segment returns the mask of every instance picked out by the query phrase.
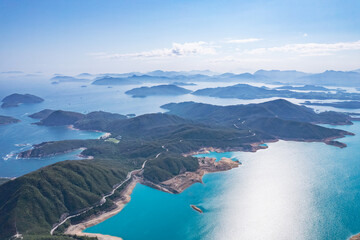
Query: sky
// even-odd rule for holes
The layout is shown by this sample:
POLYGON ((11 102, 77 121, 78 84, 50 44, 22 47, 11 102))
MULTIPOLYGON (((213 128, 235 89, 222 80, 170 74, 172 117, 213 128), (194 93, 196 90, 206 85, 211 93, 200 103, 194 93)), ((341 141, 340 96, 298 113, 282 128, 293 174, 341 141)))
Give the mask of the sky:
POLYGON ((360 0, 251 0, 71 0, 0 0, 0 72, 21 71, 28 73, 41 73, 77 74, 82 72, 97 73, 145 72, 159 69, 181 71, 206 69, 217 72, 251 72, 261 69, 296 70, 310 72, 321 72, 328 69, 348 71, 360 68, 360 0))

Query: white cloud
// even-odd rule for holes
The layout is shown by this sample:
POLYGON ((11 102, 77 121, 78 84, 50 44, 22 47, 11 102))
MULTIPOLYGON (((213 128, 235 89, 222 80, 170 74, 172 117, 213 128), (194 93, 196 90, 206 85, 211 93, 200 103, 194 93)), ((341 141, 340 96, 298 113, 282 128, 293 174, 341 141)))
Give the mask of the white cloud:
POLYGON ((239 44, 248 43, 260 41, 263 39, 255 38, 248 38, 246 39, 231 39, 226 41, 226 43, 230 43, 239 44))
POLYGON ((122 58, 153 58, 176 57, 180 56, 203 55, 208 55, 216 53, 215 47, 211 44, 203 41, 197 42, 190 42, 181 44, 179 43, 173 43, 171 48, 156 49, 148 51, 141 52, 135 53, 117 54, 117 53, 112 54, 104 53, 96 53, 90 54, 101 58, 119 59, 122 58))
POLYGON ((303 37, 308 37, 308 35, 309 34, 305 33, 304 32, 303 37))
POLYGON ((262 48, 258 48, 250 50, 246 50, 245 53, 250 54, 260 54, 280 52, 287 53, 296 53, 302 56, 320 56, 329 55, 336 52, 347 50, 360 50, 360 39, 359 41, 351 42, 326 43, 315 43, 293 44, 289 44, 282 46, 278 47, 262 48))

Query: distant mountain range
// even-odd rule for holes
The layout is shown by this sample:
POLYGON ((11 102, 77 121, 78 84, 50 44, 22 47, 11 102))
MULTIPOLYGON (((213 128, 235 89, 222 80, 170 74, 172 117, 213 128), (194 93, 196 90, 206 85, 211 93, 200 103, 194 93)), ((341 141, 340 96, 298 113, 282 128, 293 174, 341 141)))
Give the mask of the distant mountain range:
POLYGON ((356 87, 360 86, 360 73, 358 72, 352 72, 334 71, 330 70, 332 71, 326 71, 322 73, 309 75, 301 77, 296 79, 296 81, 300 83, 304 83, 308 84, 315 83, 319 85, 345 86, 350 87, 356 87))
POLYGON ((297 71, 263 70, 256 71, 254 74, 248 73, 237 74, 231 73, 215 74, 211 75, 207 72, 187 72, 163 71, 157 70, 146 74, 138 73, 113 74, 101 75, 96 78, 93 84, 98 85, 113 85, 136 84, 147 82, 160 82, 164 83, 181 82, 238 82, 252 82, 285 84, 312 85, 319 85, 351 87, 360 87, 360 70, 350 71, 335 71, 331 70, 315 74, 301 72, 297 71))
MULTIPOLYGON (((337 91, 334 93, 323 91, 299 92, 287 90, 277 89, 271 89, 264 87, 258 87, 246 84, 236 84, 236 85, 224 87, 220 87, 200 89, 192 93, 192 94, 200 96, 206 96, 222 98, 254 99, 265 98, 278 97, 285 98, 308 99, 314 99, 321 100, 330 99, 353 100, 360 100, 360 93, 351 93, 343 91, 337 91)), ((306 88, 311 88, 319 90, 319 88, 315 86, 309 86, 309 84, 306 88)), ((300 88, 302 89, 306 87, 300 88)), ((294 88, 298 90, 300 89, 294 88)))
POLYGON ((120 73, 108 73, 98 74, 82 73, 75 76, 68 76, 57 74, 52 78, 50 79, 53 83, 70 82, 79 82, 92 80, 94 85, 124 85, 139 84, 149 82, 166 83, 183 82, 181 83, 194 82, 236 82, 241 83, 252 82, 274 84, 301 85, 340 86, 338 87, 360 87, 360 68, 352 71, 338 71, 330 70, 320 73, 309 73, 293 70, 288 70, 284 71, 278 70, 259 70, 253 73, 243 73, 237 74, 228 72, 219 74, 208 70, 198 71, 167 71, 157 70, 145 73, 138 72, 120 73))

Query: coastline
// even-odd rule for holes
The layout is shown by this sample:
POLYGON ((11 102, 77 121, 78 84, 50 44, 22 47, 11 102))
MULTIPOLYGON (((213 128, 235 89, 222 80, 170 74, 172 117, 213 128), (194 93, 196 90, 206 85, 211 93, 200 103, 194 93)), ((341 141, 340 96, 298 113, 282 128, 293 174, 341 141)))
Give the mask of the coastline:
POLYGON ((199 158, 199 169, 194 172, 185 172, 165 181, 158 183, 154 183, 147 180, 142 179, 141 184, 145 185, 164 192, 175 194, 181 193, 186 189, 195 183, 203 183, 202 179, 205 174, 219 172, 227 171, 237 167, 241 165, 241 163, 237 161, 233 161, 232 159, 223 157, 220 161, 216 162, 216 158, 210 158, 206 157, 204 158, 199 158))
POLYGON ((199 169, 195 172, 185 172, 163 182, 156 184, 144 179, 141 175, 135 175, 125 189, 122 190, 121 197, 117 200, 113 201, 116 205, 115 209, 103 212, 97 215, 83 221, 75 225, 70 225, 64 232, 65 235, 74 235, 81 236, 96 237, 100 240, 122 240, 122 238, 98 233, 84 233, 83 231, 88 228, 98 224, 119 213, 131 199, 131 194, 137 183, 139 183, 167 193, 176 194, 183 192, 187 188, 197 182, 202 183, 202 178, 205 174, 210 173, 225 171, 238 167, 241 163, 237 161, 233 161, 232 159, 223 157, 220 161, 216 162, 216 158, 199 158, 199 169))
POLYGON ((355 235, 354 235, 349 238, 349 240, 360 240, 360 233, 359 233, 355 235))
MULTIPOLYGON (((87 131, 96 132, 100 132, 102 131, 94 130, 84 130, 76 128, 75 127, 74 125, 67 125, 67 128, 71 130, 78 131, 87 131)), ((97 138, 98 139, 105 139, 111 136, 111 133, 107 132, 103 132, 103 133, 104 134, 97 138)))
POLYGON ((275 139, 277 140, 267 140, 263 142, 259 142, 249 143, 249 146, 251 146, 251 148, 250 150, 246 149, 243 147, 238 147, 222 149, 223 148, 206 147, 202 148, 197 151, 195 151, 182 155, 186 157, 201 154, 207 154, 211 152, 215 152, 219 153, 228 152, 242 151, 245 152, 255 152, 261 149, 266 149, 269 147, 267 146, 261 146, 261 144, 275 142, 279 141, 279 139, 275 139))
MULTIPOLYGON (((185 172, 165 181, 158 183, 154 183, 147 180, 142 177, 142 171, 135 174, 126 188, 122 190, 120 199, 114 201, 115 205, 115 209, 104 211, 81 222, 75 225, 71 225, 65 230, 64 234, 69 235, 75 235, 92 237, 96 237, 101 240, 111 239, 112 240, 119 240, 123 238, 94 233, 83 233, 84 230, 90 227, 98 224, 119 213, 131 199, 130 195, 137 183, 139 183, 164 192, 175 194, 180 193, 195 183, 202 183, 202 179, 205 174, 209 173, 225 171, 238 167, 241 163, 232 160, 228 158, 223 158, 217 162, 215 158, 208 158, 198 158, 199 164, 199 169, 194 172, 185 172)), ((257 150, 269 148, 261 145, 265 143, 262 140, 261 142, 251 143, 246 148, 243 146, 236 148, 228 148, 224 149, 211 147, 199 149, 198 151, 185 154, 183 156, 188 156, 203 153, 208 153, 211 151, 219 152, 234 151, 239 151, 256 152, 257 150)), ((344 135, 319 140, 289 139, 282 139, 288 141, 313 142, 323 142, 330 145, 337 145, 335 144, 328 144, 331 140, 344 137, 344 135)), ((278 138, 270 141, 266 141, 267 143, 280 141, 278 138)), ((360 240, 360 234, 358 238, 352 238, 349 240, 360 240)), ((350 133, 349 135, 354 135, 350 133)))
POLYGON ((100 240, 122 240, 122 238, 113 236, 94 233, 84 233, 83 231, 87 228, 91 227, 98 224, 119 213, 131 199, 131 194, 137 183, 139 182, 137 178, 133 178, 131 181, 122 192, 122 197, 114 201, 115 205, 116 205, 115 209, 109 210, 111 211, 104 212, 91 218, 81 222, 75 225, 70 225, 63 234, 72 235, 92 237, 96 237, 100 240))
MULTIPOLYGON (((347 136, 354 136, 355 134, 344 130, 341 134, 321 139, 315 139, 293 138, 281 138, 274 135, 275 139, 264 139, 263 141, 246 143, 249 145, 245 145, 238 147, 226 148, 222 148, 206 147, 202 148, 197 151, 195 151, 188 153, 182 155, 186 157, 195 155, 200 154, 205 154, 211 152, 231 152, 235 151, 252 152, 256 152, 261 149, 265 149, 269 147, 265 146, 260 146, 265 143, 270 143, 277 142, 281 140, 285 141, 306 142, 322 142, 329 145, 336 147, 343 148, 347 147, 347 145, 337 140, 343 138, 347 136)), ((33 158, 29 156, 33 150, 37 147, 42 144, 33 145, 31 149, 18 153, 17 156, 19 158, 33 158)), ((54 156, 68 153, 82 148, 74 149, 62 152, 59 152, 51 154, 35 156, 33 157, 50 157, 54 156)), ((110 137, 111 133, 106 132, 97 139, 106 139, 110 137)), ((84 156, 80 154, 80 157, 86 157, 84 156)), ((68 126, 71 127, 71 125, 68 126)))

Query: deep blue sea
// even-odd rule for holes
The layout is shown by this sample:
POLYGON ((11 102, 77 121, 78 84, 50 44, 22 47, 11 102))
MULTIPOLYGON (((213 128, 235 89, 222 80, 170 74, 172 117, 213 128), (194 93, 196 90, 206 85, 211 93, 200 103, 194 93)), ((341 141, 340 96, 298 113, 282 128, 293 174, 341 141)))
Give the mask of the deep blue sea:
MULTIPOLYGON (((152 240, 203 239, 240 239, 249 240, 259 239, 276 240, 280 239, 329 240, 346 239, 354 233, 360 232, 360 121, 351 126, 343 126, 337 127, 357 134, 340 140, 349 145, 342 149, 320 143, 308 143, 280 141, 275 143, 269 143, 267 149, 252 153, 236 152, 207 154, 218 159, 224 156, 239 160, 243 164, 238 168, 225 172, 205 175, 203 184, 197 183, 178 195, 161 192, 139 184, 134 189, 130 203, 117 215, 85 231, 89 232, 107 234, 121 237, 125 240, 148 239, 152 240), (194 204, 204 210, 203 214, 197 213, 189 205, 194 204)), ((35 121, 27 116, 45 108, 76 111, 84 113, 96 110, 101 110, 125 114, 132 113, 139 114, 163 111, 159 106, 170 102, 195 101, 225 105, 265 101, 261 100, 246 101, 234 99, 219 99, 187 95, 175 97, 151 97, 144 99, 132 98, 123 93, 134 86, 123 86, 109 88, 105 86, 93 86, 81 87, 82 83, 69 83, 52 85, 41 80, 33 82, 12 83, 0 81, 0 98, 15 92, 35 94, 46 99, 42 104, 24 105, 16 108, 0 109, 0 114, 19 118, 22 122, 0 127, 0 177, 17 177, 58 161, 78 158, 79 151, 50 158, 32 159, 16 159, 15 154, 31 147, 30 145, 51 140, 98 138, 102 133, 72 130, 65 127, 49 127, 33 125, 35 121)), ((189 87, 195 89, 209 85, 203 82, 201 86, 189 87)), ((302 100, 291 100, 298 103, 302 100)))

